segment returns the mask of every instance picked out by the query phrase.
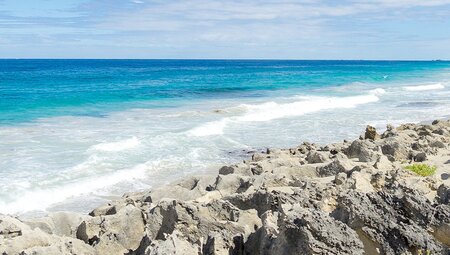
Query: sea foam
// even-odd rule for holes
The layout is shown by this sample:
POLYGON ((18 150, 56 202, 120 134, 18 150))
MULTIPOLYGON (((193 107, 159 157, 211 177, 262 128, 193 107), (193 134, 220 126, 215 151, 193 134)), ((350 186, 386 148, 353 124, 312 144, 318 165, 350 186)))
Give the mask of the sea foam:
POLYGON ((404 90, 409 91, 419 91, 436 90, 443 89, 446 87, 440 83, 436 83, 436 84, 423 85, 411 86, 407 86, 403 87, 404 90))
POLYGON ((286 103, 268 102, 255 105, 247 104, 240 106, 246 108, 245 114, 239 116, 227 117, 217 121, 208 122, 188 131, 188 134, 195 136, 201 136, 220 135, 224 133, 224 129, 229 123, 250 122, 260 122, 289 117, 299 116, 310 113, 317 112, 322 110, 342 108, 352 108, 359 105, 378 101, 379 99, 376 95, 371 94, 365 95, 345 97, 303 97, 305 100, 286 103))
POLYGON ((137 137, 133 137, 131 138, 122 140, 115 142, 106 142, 95 145, 90 148, 90 150, 113 152, 121 151, 131 149, 139 145, 140 143, 139 139, 137 137))
POLYGON ((370 90, 369 93, 373 95, 382 95, 386 94, 386 90, 382 88, 375 88, 377 89, 370 90))
POLYGON ((0 203, 1 213, 11 214, 16 213, 21 213, 33 211, 43 211, 51 205, 61 202, 69 198, 82 194, 84 194, 110 186, 111 186, 124 181, 129 181, 138 178, 142 178, 148 170, 150 166, 147 164, 140 164, 130 169, 123 169, 110 174, 106 176, 101 176, 101 178, 89 178, 61 186, 48 187, 37 189, 32 189, 23 194, 13 202, 4 204, 0 203))

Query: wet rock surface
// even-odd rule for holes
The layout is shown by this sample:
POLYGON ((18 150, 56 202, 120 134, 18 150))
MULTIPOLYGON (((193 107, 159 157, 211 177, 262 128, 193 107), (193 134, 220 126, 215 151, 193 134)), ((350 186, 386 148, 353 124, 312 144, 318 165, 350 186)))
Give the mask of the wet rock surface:
POLYGON ((164 187, 147 191, 127 194, 121 199, 95 209, 88 216, 71 213, 53 213, 44 218, 21 220, 11 216, 0 215, 0 254, 204 254, 450 254, 450 155, 450 122, 439 120, 430 125, 406 124, 395 128, 389 125, 386 132, 378 134, 375 128, 368 126, 363 136, 355 141, 332 144, 324 146, 308 143, 289 149, 269 149, 264 152, 256 152, 242 163, 221 167, 217 176, 194 176, 164 187), (405 169, 406 165, 416 162, 436 165, 438 170, 433 176, 423 177, 405 169))

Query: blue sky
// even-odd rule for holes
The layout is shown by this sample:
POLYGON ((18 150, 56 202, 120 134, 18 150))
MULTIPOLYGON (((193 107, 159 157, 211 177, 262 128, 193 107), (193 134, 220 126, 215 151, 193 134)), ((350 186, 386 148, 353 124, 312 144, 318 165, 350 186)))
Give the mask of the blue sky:
POLYGON ((0 0, 0 58, 244 58, 309 59, 450 59, 450 0, 346 0, 342 1, 308 0, 250 0, 244 1, 206 0, 22 0, 0 0))

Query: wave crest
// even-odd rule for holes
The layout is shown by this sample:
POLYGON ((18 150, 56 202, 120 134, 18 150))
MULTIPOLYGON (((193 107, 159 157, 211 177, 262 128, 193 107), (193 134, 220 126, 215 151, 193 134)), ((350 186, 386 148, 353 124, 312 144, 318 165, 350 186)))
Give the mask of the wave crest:
POLYGON ((440 83, 436 83, 436 84, 423 85, 413 86, 407 86, 403 87, 404 90, 409 91, 419 91, 436 90, 443 89, 446 87, 440 83))
POLYGON ((228 117, 217 121, 208 122, 202 125, 188 131, 188 134, 194 136, 201 136, 220 135, 224 133, 224 129, 228 123, 245 122, 260 122, 289 117, 298 116, 323 110, 341 108, 352 108, 359 105, 378 101, 379 99, 376 95, 371 94, 365 95, 345 97, 305 97, 304 100, 281 104, 274 102, 268 102, 256 105, 249 105, 245 104, 241 106, 246 108, 245 114, 241 116, 228 117))

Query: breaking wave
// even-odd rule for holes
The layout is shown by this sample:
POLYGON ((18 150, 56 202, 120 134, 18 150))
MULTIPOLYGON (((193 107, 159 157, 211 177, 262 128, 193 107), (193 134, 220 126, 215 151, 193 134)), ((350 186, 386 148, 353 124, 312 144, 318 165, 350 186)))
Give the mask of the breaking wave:
POLYGON ((255 122, 268 121, 276 119, 289 117, 298 116, 323 110, 343 108, 352 108, 360 105, 378 101, 380 99, 375 95, 370 94, 366 95, 345 97, 303 97, 303 101, 298 101, 287 103, 268 102, 256 105, 246 104, 240 105, 246 109, 245 114, 240 116, 227 117, 217 121, 208 122, 188 131, 189 134, 193 136, 201 136, 220 135, 224 133, 224 129, 228 123, 235 122, 255 122))

